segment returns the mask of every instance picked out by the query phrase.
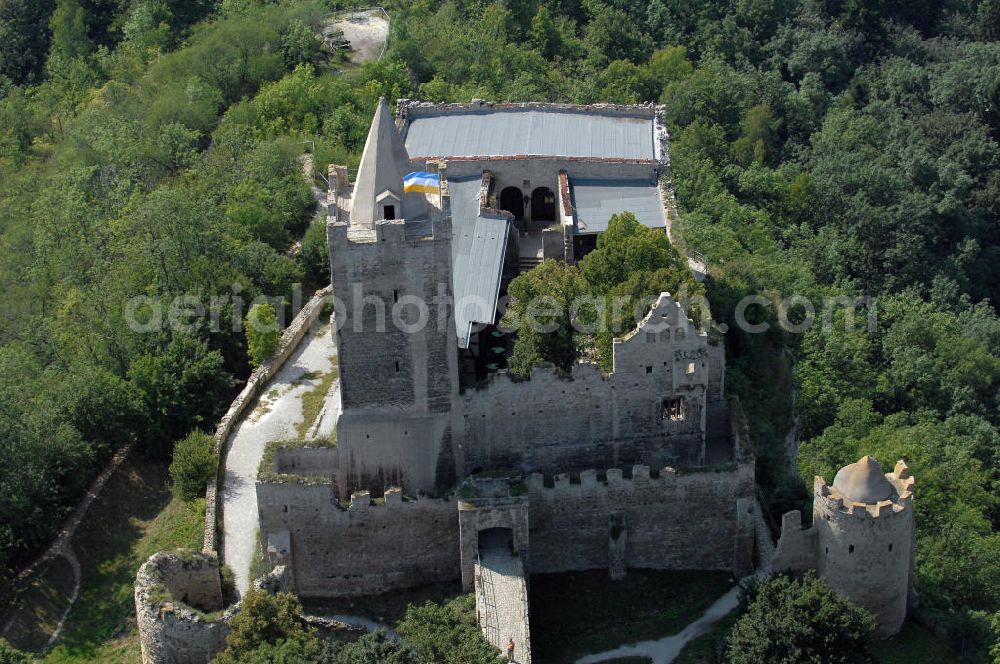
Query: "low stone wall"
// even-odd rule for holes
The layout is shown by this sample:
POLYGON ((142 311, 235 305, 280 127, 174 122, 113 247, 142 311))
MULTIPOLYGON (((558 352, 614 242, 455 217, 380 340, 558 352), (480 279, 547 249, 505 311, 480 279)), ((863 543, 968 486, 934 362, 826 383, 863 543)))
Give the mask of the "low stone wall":
MULTIPOLYGON (((224 609, 218 558, 213 554, 185 551, 157 552, 145 562, 138 572, 134 588, 134 598, 143 664, 207 664, 226 647, 226 638, 230 632, 229 621, 241 610, 241 602, 224 609)), ((272 594, 289 591, 289 573, 285 567, 276 567, 270 573, 254 581, 254 587, 272 594)), ((337 625, 351 631, 349 626, 337 625)))
POLYGON ((218 559, 214 555, 185 552, 161 552, 152 556, 138 571, 134 593, 143 664, 207 664, 214 656, 225 648, 225 640, 229 632, 228 619, 233 612, 219 613, 222 608, 222 598, 218 559))
MULTIPOLYGON (((318 291, 314 296, 300 311, 283 332, 275 354, 254 371, 248 379, 245 386, 220 421, 215 433, 215 445, 220 457, 219 473, 224 472, 224 460, 226 445, 232 431, 244 413, 296 349, 311 327, 317 320, 332 292, 332 285, 318 291)), ((206 507, 203 551, 207 553, 218 551, 218 477, 209 480, 206 489, 206 507)))
POLYGON ((606 568, 614 571, 619 568, 730 570, 740 577, 752 569, 754 539, 754 464, 750 462, 729 469, 679 473, 670 468, 661 469, 658 477, 652 477, 648 466, 633 466, 631 478, 625 478, 621 469, 609 469, 603 482, 593 470, 581 472, 578 478, 557 474, 553 487, 546 487, 542 475, 533 475, 527 483, 530 507, 529 568, 532 574, 606 568))
POLYGON ((404 501, 399 489, 386 490, 383 502, 373 503, 368 493, 355 493, 348 508, 342 507, 331 483, 306 483, 291 477, 286 481, 258 482, 256 487, 262 542, 288 542, 289 551, 281 553, 291 564, 295 579, 295 590, 302 597, 328 597, 375 594, 394 589, 456 579, 460 576, 458 511, 455 498, 441 499, 427 497, 404 501))

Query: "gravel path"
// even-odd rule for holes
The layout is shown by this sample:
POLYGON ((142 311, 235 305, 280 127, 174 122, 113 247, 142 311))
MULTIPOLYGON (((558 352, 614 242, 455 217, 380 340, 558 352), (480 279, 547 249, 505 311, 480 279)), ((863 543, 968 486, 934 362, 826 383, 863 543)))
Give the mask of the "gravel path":
MULTIPOLYGON (((249 568, 255 549, 259 524, 255 488, 256 475, 266 444, 271 441, 298 437, 295 425, 302 422, 302 396, 321 381, 322 375, 331 372, 336 350, 330 326, 326 325, 315 332, 308 333, 292 356, 267 387, 254 408, 233 431, 226 456, 224 480, 220 490, 223 508, 224 560, 233 570, 238 591, 241 595, 250 585, 249 568)), ((334 380, 327 396, 322 416, 324 431, 331 432, 340 411, 339 381, 334 380)))

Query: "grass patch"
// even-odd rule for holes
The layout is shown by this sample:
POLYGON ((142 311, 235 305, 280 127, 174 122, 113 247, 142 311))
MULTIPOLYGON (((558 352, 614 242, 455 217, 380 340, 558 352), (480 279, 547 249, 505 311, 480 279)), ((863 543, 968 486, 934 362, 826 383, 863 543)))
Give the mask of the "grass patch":
POLYGON ((156 551, 180 548, 200 550, 203 536, 204 499, 186 503, 172 497, 166 464, 139 459, 127 461, 109 481, 101 495, 92 506, 74 538, 73 547, 83 568, 80 597, 70 613, 62 637, 45 662, 72 662, 139 663, 140 655, 134 612, 133 585, 139 566, 156 551))
POLYGON ((733 626, 742 614, 742 609, 738 608, 714 624, 709 631, 688 643, 682 650, 674 661, 674 664, 721 664, 725 646, 725 642, 733 626))
POLYGON ((312 614, 341 614, 361 616, 385 624, 396 625, 403 617, 409 605, 421 605, 429 600, 436 603, 443 603, 462 594, 460 582, 449 582, 421 586, 414 588, 398 590, 378 595, 339 599, 305 600, 302 605, 312 614))
POLYGON ((259 528, 256 534, 256 541, 254 551, 249 564, 248 575, 251 582, 265 575, 269 572, 267 561, 262 547, 259 528))
POLYGON ((960 658, 947 642, 923 627, 908 620, 899 633, 891 639, 874 642, 872 649, 872 660, 878 664, 938 664, 942 662, 958 662, 960 658))
POLYGON ((700 616, 711 604, 731 588, 734 582, 731 575, 725 572, 692 572, 632 570, 620 581, 611 581, 605 570, 532 576, 531 599, 532 650, 537 659, 552 664, 568 664, 587 654, 602 652, 623 645, 672 635, 700 616))
POLYGON ((280 481, 286 479, 300 480, 309 483, 327 483, 331 481, 329 477, 319 476, 298 475, 275 472, 274 467, 276 454, 279 449, 337 447, 336 431, 332 436, 307 440, 281 440, 271 441, 266 444, 258 469, 257 480, 262 481, 280 481))
POLYGON ((2 636, 16 648, 29 652, 41 652, 46 646, 50 635, 54 632, 72 594, 74 583, 74 577, 71 565, 64 557, 58 557, 47 563, 36 572, 28 583, 23 584, 11 605, 10 611, 2 617, 2 625, 9 626, 2 636))
POLYGON ((307 372, 298 380, 313 380, 318 381, 311 388, 304 392, 301 398, 303 419, 295 425, 299 439, 303 439, 318 417, 321 411, 334 380, 338 379, 339 371, 335 354, 329 359, 333 367, 329 373, 307 372), (305 375, 309 374, 308 379, 305 375))

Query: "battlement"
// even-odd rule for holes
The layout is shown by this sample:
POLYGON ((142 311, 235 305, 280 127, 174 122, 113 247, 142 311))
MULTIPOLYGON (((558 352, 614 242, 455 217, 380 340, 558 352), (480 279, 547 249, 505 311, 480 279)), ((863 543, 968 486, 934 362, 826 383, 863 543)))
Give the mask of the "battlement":
POLYGON ((670 466, 659 468, 654 474, 650 466, 643 464, 634 464, 630 470, 631 475, 626 477, 623 468, 610 468, 599 474, 597 470, 589 469, 575 474, 561 473, 553 475, 550 484, 542 473, 532 473, 527 480, 529 494, 543 493, 562 494, 575 497, 588 494, 605 493, 609 490, 630 491, 640 489, 665 489, 682 488, 687 485, 700 483, 707 478, 713 482, 726 480, 725 475, 731 475, 727 480, 736 484, 753 480, 753 464, 733 465, 720 468, 687 469, 680 471, 670 466))
POLYGON ((906 510, 912 506, 913 492, 915 481, 904 461, 898 461, 893 473, 886 473, 885 477, 895 489, 895 495, 875 503, 865 503, 854 501, 842 495, 835 487, 828 485, 823 477, 817 475, 814 479, 814 493, 817 506, 823 506, 829 511, 855 516, 876 518, 889 516, 906 510))

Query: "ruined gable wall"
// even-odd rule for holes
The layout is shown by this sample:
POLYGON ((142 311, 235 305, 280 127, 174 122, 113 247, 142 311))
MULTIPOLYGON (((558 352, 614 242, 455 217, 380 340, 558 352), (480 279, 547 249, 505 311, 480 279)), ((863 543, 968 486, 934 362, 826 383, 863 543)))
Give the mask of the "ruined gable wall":
POLYGON ((392 589, 457 579, 460 573, 457 505, 454 499, 423 498, 404 501, 398 489, 386 491, 384 504, 371 504, 367 493, 354 495, 350 508, 340 507, 332 485, 289 482, 258 482, 256 487, 262 541, 268 541, 271 534, 287 531, 291 547, 290 556, 298 594, 304 597, 329 597, 380 593, 392 589))
POLYGON ((463 400, 463 447, 466 474, 477 469, 506 468, 542 473, 577 472, 586 468, 624 466, 636 463, 683 466, 701 464, 704 457, 705 405, 709 371, 708 342, 670 297, 665 293, 638 329, 626 338, 615 342, 614 372, 603 377, 595 364, 579 363, 568 376, 551 369, 534 369, 529 380, 517 381, 505 374, 494 374, 485 388, 466 391, 463 400), (663 398, 683 397, 685 416, 681 421, 663 417, 663 398))
POLYGON ((616 539, 624 539, 624 562, 628 567, 663 569, 709 569, 747 571, 753 547, 751 507, 753 494, 753 463, 729 470, 679 473, 664 468, 659 477, 650 477, 649 467, 635 466, 629 479, 623 478, 621 469, 608 470, 606 481, 599 480, 595 471, 581 472, 578 484, 566 475, 558 475, 552 488, 545 487, 541 475, 534 475, 529 482, 530 520, 530 567, 532 574, 604 568, 614 565, 616 539), (616 526, 624 525, 624 532, 614 537, 616 526))

